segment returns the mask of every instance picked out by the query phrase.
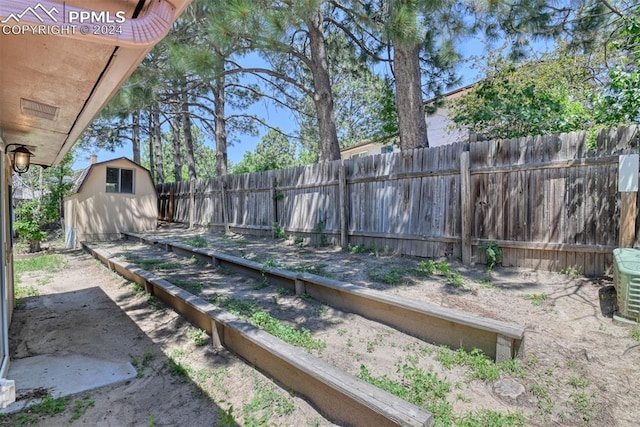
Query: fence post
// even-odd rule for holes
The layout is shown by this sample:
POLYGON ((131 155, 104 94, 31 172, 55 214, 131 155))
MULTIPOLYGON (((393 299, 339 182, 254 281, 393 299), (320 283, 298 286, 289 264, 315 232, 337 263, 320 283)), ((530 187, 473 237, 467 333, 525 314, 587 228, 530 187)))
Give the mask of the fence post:
POLYGON ((461 152, 460 161, 461 215, 461 238, 462 260, 463 264, 467 265, 471 264, 472 255, 471 236, 471 221, 472 217, 471 206, 470 178, 469 167, 469 152, 467 151, 461 152))
POLYGON ((228 212, 227 197, 226 186, 227 188, 227 175, 221 176, 221 201, 225 231, 226 234, 230 232, 228 212))
POLYGON ((190 219, 189 228, 194 228, 195 218, 195 180, 191 180, 190 183, 190 219))
POLYGON ((636 239, 635 230, 637 211, 638 179, 638 175, 640 168, 640 158, 638 154, 632 154, 628 155, 619 155, 619 164, 618 189, 621 198, 620 211, 619 240, 618 247, 633 247, 636 239))
POLYGON ((174 218, 174 185, 171 184, 169 188, 169 196, 167 212, 165 216, 168 220, 169 222, 173 222, 174 218))
POLYGON ((341 160, 339 170, 339 200, 340 222, 340 233, 341 231, 340 239, 341 247, 345 250, 348 246, 348 216, 347 189, 346 174, 344 160, 341 160))
POLYGON ((272 239, 276 239, 275 231, 275 227, 278 222, 277 209, 277 185, 275 177, 273 175, 273 171, 269 171, 269 175, 271 184, 270 194, 272 206, 272 215, 271 222, 272 226, 271 229, 272 239))

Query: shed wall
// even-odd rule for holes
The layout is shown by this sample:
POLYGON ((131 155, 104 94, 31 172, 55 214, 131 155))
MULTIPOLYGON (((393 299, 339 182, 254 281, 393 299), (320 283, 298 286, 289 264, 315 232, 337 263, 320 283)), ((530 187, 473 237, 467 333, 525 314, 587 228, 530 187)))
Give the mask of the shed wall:
POLYGON ((114 161, 93 165, 92 169, 82 185, 78 193, 71 196, 65 200, 65 223, 67 227, 67 245, 72 241, 76 244, 84 240, 103 240, 118 239, 122 231, 150 231, 156 228, 158 215, 156 190, 146 170, 124 159, 119 159, 114 161), (115 167, 134 170, 134 194, 106 193, 106 167, 115 167))

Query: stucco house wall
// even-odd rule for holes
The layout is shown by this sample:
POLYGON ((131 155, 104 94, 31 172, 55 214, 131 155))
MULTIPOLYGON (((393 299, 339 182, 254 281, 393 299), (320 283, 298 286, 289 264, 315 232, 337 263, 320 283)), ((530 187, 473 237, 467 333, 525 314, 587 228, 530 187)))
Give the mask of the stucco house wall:
POLYGON ((65 238, 67 247, 76 247, 81 240, 105 240, 118 239, 122 231, 148 231, 156 229, 158 212, 157 203, 157 194, 148 170, 125 158, 121 158, 93 164, 82 172, 74 188, 75 192, 64 199, 65 238), (133 192, 107 192, 107 168, 114 168, 133 171, 133 192))

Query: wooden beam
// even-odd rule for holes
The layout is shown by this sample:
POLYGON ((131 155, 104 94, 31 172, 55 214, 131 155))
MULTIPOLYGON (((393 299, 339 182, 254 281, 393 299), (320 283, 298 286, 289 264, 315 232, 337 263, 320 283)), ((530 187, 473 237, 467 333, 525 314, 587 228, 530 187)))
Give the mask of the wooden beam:
POLYGON ((469 169, 469 151, 461 152, 460 159, 460 186, 461 208, 461 247, 462 251, 461 256, 463 265, 470 265, 472 260, 471 232, 473 215, 471 203, 471 189, 469 169))
POLYGON ((344 161, 341 161, 339 171, 339 201, 340 223, 340 237, 341 247, 345 250, 348 246, 348 215, 349 207, 348 202, 349 200, 347 192, 347 187, 345 165, 344 161))

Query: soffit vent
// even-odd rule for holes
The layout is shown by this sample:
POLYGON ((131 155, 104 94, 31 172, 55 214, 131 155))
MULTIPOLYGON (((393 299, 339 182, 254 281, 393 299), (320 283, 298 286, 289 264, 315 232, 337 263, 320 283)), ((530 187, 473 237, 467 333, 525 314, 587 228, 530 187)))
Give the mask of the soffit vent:
POLYGON ((21 112, 26 115, 49 120, 55 120, 57 116, 59 108, 57 107, 45 104, 35 101, 21 98, 21 112))

